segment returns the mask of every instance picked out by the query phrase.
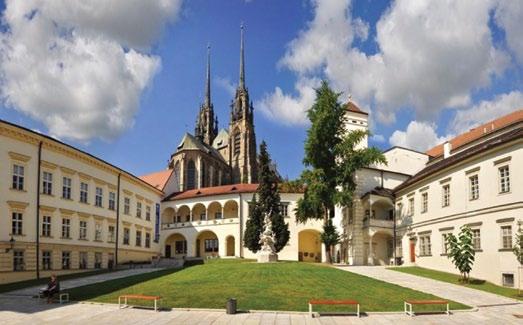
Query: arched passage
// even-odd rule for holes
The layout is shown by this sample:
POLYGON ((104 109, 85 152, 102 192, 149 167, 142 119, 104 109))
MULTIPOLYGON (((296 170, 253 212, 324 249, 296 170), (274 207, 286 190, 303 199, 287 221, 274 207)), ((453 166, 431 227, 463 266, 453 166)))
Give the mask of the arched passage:
POLYGON ((193 206, 192 211, 193 221, 202 221, 206 220, 206 209, 205 205, 201 203, 198 203, 193 206))
POLYGON ((210 203, 207 209, 207 215, 209 220, 222 219, 223 219, 222 212, 222 208, 220 203, 215 201, 211 203, 210 203))
POLYGON ((214 232, 206 230, 199 233, 196 240, 196 257, 219 256, 219 244, 217 235, 214 232))
POLYGON ((237 218, 238 216, 238 204, 237 202, 233 200, 228 200, 224 205, 224 219, 231 218, 237 218))
POLYGON ((164 253, 164 257, 169 258, 178 257, 182 257, 187 255, 187 240, 182 234, 176 233, 171 235, 167 238, 165 242, 164 253))
POLYGON ((161 218, 162 224, 165 224, 172 223, 176 222, 175 217, 176 213, 174 208, 170 207, 167 207, 167 208, 163 210, 161 218))
POLYGON ((299 249, 298 256, 299 261, 310 262, 321 262, 322 258, 320 233, 315 230, 304 230, 298 233, 298 245, 299 249))
POLYGON ((230 235, 231 236, 227 236, 226 241, 226 256, 235 256, 235 240, 234 236, 230 235))
POLYGON ((190 216, 191 212, 189 207, 187 205, 183 205, 178 208, 176 222, 189 222, 190 220, 190 216))
POLYGON ((376 232, 370 238, 369 243, 369 247, 366 249, 367 255, 370 249, 371 255, 367 257, 367 265, 389 265, 391 260, 393 257, 393 237, 391 234, 383 232, 376 232))

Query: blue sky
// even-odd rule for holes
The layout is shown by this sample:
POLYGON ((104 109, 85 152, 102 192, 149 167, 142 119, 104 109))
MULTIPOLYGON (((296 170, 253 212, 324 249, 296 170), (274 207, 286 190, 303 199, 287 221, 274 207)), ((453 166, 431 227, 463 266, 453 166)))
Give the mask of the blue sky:
POLYGON ((443 3, 419 6, 417 15, 409 16, 408 3, 370 0, 350 1, 237 1, 171 0, 170 7, 138 12, 133 8, 123 8, 106 20, 95 21, 89 8, 78 10, 69 4, 56 8, 41 8, 31 2, 7 16, 4 3, 3 37, 11 44, 29 44, 25 37, 34 30, 31 24, 59 39, 56 52, 36 51, 48 62, 60 61, 61 74, 73 66, 66 82, 57 86, 19 87, 33 82, 50 84, 61 80, 47 74, 48 66, 38 66, 26 72, 36 60, 24 62, 6 56, 11 49, 2 48, 2 102, 0 118, 46 133, 55 134, 61 139, 138 175, 164 169, 184 132, 193 132, 195 117, 203 95, 207 43, 211 44, 212 66, 212 99, 221 128, 227 126, 232 95, 229 89, 237 83, 239 56, 239 25, 243 21, 246 27, 246 82, 255 105, 255 123, 258 143, 265 139, 282 175, 295 179, 302 171, 303 144, 307 127, 303 117, 310 100, 305 94, 321 79, 327 79, 336 90, 344 92, 343 101, 349 92, 362 108, 370 112, 374 137, 370 143, 384 149, 396 144, 423 150, 469 127, 523 107, 522 78, 523 46, 514 35, 520 26, 523 7, 510 8, 511 2, 496 1, 472 10, 443 3), (110 113, 102 104, 116 102, 106 87, 94 87, 86 94, 68 97, 87 83, 96 84, 101 79, 114 86, 122 105, 110 113), (113 60, 107 65, 88 65, 89 69, 100 68, 100 73, 84 74, 81 69, 83 56, 70 55, 87 48, 96 61, 113 60), (12 17, 19 12, 29 12, 32 4, 38 18, 21 22, 12 17), (122 61, 138 71, 131 86, 125 76, 129 69, 116 70, 122 61), (127 54, 137 51, 140 60, 128 60, 127 54), (60 118, 49 118, 53 113, 72 123, 64 126, 60 118), (457 30, 451 18, 463 25, 463 33, 457 30), (105 49, 116 44, 114 54, 108 55, 105 49), (77 127, 82 137, 69 137, 77 127), (68 112, 68 105, 77 109, 73 115, 68 112), (51 30, 57 25, 65 27, 58 32, 51 30), (35 78, 29 78, 33 70, 39 72, 35 78), (398 53, 404 53, 404 66, 398 53), (443 33, 447 27, 453 33, 443 33), (135 36, 144 30, 143 37, 135 36))

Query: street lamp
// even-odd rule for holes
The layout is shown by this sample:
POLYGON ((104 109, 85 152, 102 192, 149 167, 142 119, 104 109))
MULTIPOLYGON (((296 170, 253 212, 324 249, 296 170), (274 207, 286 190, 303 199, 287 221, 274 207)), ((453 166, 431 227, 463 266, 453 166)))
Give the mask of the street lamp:
POLYGON ((12 235, 9 241, 10 247, 5 249, 5 253, 9 253, 12 249, 13 250, 15 242, 15 239, 13 237, 12 235))

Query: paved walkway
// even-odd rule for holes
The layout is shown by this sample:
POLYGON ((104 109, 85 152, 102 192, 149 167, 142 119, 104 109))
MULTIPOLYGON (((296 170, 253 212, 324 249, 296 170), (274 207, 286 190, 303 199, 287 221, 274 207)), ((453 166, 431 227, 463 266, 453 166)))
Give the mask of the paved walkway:
MULTIPOLYGON (((140 268, 138 269, 131 269, 100 274, 96 275, 89 276, 68 280, 60 281, 60 286, 61 290, 69 289, 73 288, 92 284, 126 277, 141 274, 157 271, 161 270, 161 268, 140 268)), ((46 286, 44 285, 37 285, 39 286, 30 287, 9 292, 0 295, 17 296, 33 296, 38 293, 39 289, 46 286)))
POLYGON ((447 299, 462 303, 471 306, 477 307, 506 305, 520 303, 521 301, 478 290, 452 284, 427 278, 390 270, 380 266, 340 266, 339 269, 355 273, 416 290, 428 293, 447 299))
POLYGON ((156 312, 149 310, 129 308, 119 309, 117 305, 107 304, 91 304, 73 303, 61 305, 55 304, 50 305, 37 303, 35 299, 24 297, 13 299, 5 296, 0 298, 0 319, 2 324, 24 324, 109 324, 113 325, 122 324, 128 325, 155 324, 247 324, 252 325, 263 324, 285 325, 304 324, 326 325, 357 324, 381 324, 385 325, 402 324, 522 324, 523 320, 516 318, 514 314, 523 314, 523 305, 516 305, 489 307, 482 308, 475 312, 458 312, 449 316, 441 314, 425 315, 410 317, 400 313, 391 313, 363 315, 360 319, 353 316, 324 316, 317 318, 311 318, 305 313, 279 313, 273 312, 263 313, 259 312, 228 315, 223 311, 185 310, 177 310, 156 312))

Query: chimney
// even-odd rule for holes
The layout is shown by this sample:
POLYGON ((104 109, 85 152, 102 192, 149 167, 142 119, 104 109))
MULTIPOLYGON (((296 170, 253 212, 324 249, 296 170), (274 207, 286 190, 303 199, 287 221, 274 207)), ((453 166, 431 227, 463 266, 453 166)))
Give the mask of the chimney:
POLYGON ((451 152, 451 146, 450 142, 446 141, 443 145, 444 159, 448 158, 449 156, 450 158, 451 152))

